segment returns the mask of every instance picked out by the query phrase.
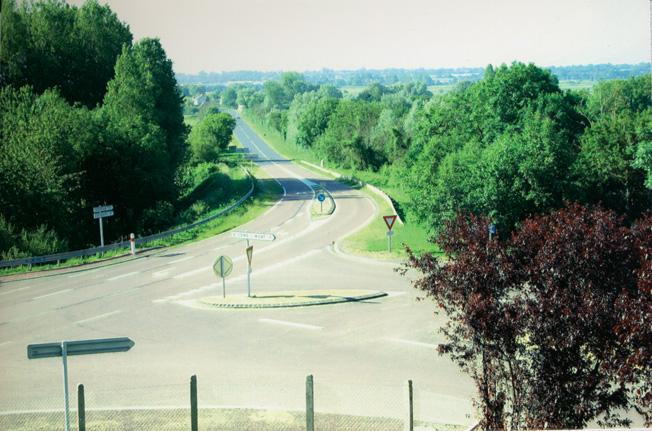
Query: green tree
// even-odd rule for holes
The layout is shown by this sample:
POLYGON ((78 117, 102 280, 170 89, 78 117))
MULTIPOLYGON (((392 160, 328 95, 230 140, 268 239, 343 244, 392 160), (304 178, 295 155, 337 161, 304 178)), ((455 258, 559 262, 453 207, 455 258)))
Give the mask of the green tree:
POLYGON ((212 113, 205 116, 201 123, 194 127, 189 137, 191 146, 195 159, 202 162, 216 162, 221 152, 227 149, 230 142, 237 121, 228 113, 212 113))

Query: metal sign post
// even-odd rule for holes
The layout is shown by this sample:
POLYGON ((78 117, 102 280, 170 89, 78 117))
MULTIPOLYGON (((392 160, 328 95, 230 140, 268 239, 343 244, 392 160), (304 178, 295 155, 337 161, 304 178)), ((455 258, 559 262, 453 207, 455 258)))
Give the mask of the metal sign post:
POLYGON ((249 246, 246 250, 246 252, 248 260, 248 270, 247 274, 248 286, 248 297, 251 297, 251 286, 250 277, 252 270, 252 266, 251 266, 253 254, 253 246, 249 246))
POLYGON ((213 268, 214 272, 218 277, 222 277, 223 285, 223 298, 226 298, 225 278, 227 276, 232 272, 233 268, 233 263, 231 259, 227 256, 220 256, 216 258, 213 264, 213 268))
POLYGON ((113 205, 108 205, 106 206, 99 206, 93 208, 94 216, 95 219, 99 219, 100 232, 101 242, 101 247, 104 247, 103 226, 103 218, 113 216, 114 214, 113 205))
POLYGON ((388 238, 388 250, 390 254, 391 252, 391 238, 394 233, 391 229, 392 229, 394 223, 397 217, 396 215, 393 215, 389 216, 383 216, 383 218, 388 228, 387 234, 388 238))
POLYGON ((68 374, 67 357, 70 356, 105 353, 125 352, 131 349, 135 343, 127 337, 122 338, 98 339, 68 342, 64 341, 57 343, 36 344, 27 346, 28 359, 36 359, 62 356, 63 366, 63 375, 66 431, 70 431, 69 397, 68 388, 68 374))

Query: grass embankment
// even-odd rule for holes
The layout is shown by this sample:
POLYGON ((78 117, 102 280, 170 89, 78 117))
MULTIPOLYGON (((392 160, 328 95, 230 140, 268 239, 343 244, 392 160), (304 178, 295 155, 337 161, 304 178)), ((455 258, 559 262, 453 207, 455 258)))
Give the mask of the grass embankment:
MULTIPOLYGON (((198 227, 172 236, 137 246, 139 248, 172 247, 214 236, 232 229, 254 219, 266 211, 277 202, 282 191, 277 182, 254 164, 253 167, 234 154, 225 154, 221 159, 217 170, 202 180, 179 202, 177 212, 180 220, 176 227, 183 226, 207 218, 224 210, 248 193, 251 187, 251 180, 237 163, 242 163, 251 173, 254 178, 255 187, 253 195, 241 205, 227 214, 198 227)), ((107 252, 102 255, 97 254, 78 258, 72 258, 59 263, 43 264, 37 266, 37 270, 48 270, 108 260, 128 254, 130 250, 125 248, 107 252)), ((33 270, 26 266, 0 269, 0 276, 28 272, 33 270)), ((232 144, 241 146, 234 136, 232 144)))
MULTIPOLYGON (((341 175, 357 179, 376 186, 384 191, 398 206, 397 210, 401 216, 404 224, 396 221, 392 229, 395 233, 392 238, 392 253, 388 251, 387 227, 382 216, 395 214, 386 201, 367 187, 362 186, 356 183, 332 177, 368 195, 375 202, 380 215, 364 228, 341 241, 340 249, 346 253, 365 257, 385 259, 401 259, 407 256, 402 244, 407 244, 414 252, 432 252, 436 253, 440 251, 438 246, 429 242, 430 233, 404 212, 408 198, 404 191, 397 187, 390 187, 380 174, 347 170, 337 170, 341 175)), ((286 142, 278 132, 269 129, 258 120, 246 115, 241 116, 263 139, 279 153, 285 157, 297 163, 304 160, 319 166, 321 161, 308 152, 286 142)), ((314 170, 324 176, 324 171, 314 170)), ((308 165, 301 165, 311 170, 308 165)))

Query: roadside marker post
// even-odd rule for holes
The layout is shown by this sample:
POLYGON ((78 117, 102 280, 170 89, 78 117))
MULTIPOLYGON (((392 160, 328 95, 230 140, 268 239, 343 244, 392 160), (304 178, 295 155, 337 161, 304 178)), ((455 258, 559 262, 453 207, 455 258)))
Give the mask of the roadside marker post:
POLYGON ((63 377, 65 410, 65 417, 66 431, 70 431, 69 393, 68 390, 68 372, 67 357, 70 356, 106 353, 125 352, 136 344, 128 338, 124 337, 122 338, 98 339, 68 342, 66 341, 51 343, 27 345, 27 349, 28 359, 37 359, 53 357, 62 357, 63 365, 63 377))
POLYGON ((388 237, 388 250, 390 254, 391 252, 391 238, 394 234, 395 233, 391 230, 395 221, 397 217, 397 215, 391 215, 389 216, 383 216, 383 218, 388 228, 388 230, 386 234, 388 237))

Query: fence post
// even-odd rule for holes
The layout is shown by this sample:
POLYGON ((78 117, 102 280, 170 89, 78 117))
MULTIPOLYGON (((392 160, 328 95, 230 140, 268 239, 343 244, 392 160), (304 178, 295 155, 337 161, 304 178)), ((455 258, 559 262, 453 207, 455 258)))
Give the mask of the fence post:
POLYGON ((84 386, 83 384, 78 384, 78 423, 79 431, 85 431, 86 429, 85 403, 84 386))
POLYGON ((197 396, 197 380, 196 375, 192 375, 190 383, 190 392, 191 414, 191 431, 198 431, 198 419, 197 396))
POLYGON ((306 381, 306 431, 314 431, 314 388, 313 375, 308 375, 306 381))
POLYGON ((406 383, 405 392, 406 414, 404 426, 404 431, 414 431, 414 419, 413 396, 413 383, 410 379, 406 383))

